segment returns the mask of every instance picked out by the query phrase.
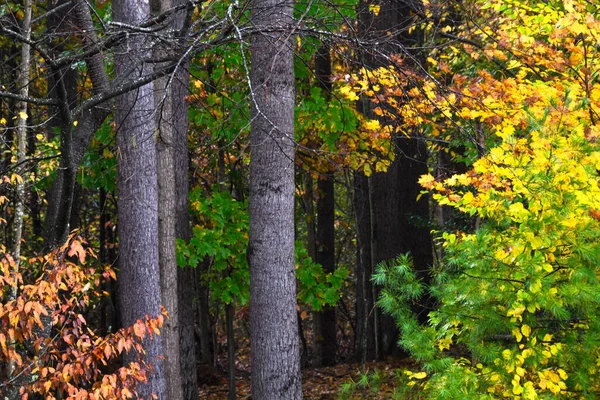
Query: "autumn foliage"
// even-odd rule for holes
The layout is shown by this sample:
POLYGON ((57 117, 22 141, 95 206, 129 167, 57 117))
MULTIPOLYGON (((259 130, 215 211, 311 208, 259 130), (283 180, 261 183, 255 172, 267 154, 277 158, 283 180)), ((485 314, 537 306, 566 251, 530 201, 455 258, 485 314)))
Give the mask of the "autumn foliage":
MULTIPOLYGON (((477 399, 597 398, 600 391, 600 245, 600 178, 600 149, 598 145, 600 99, 598 45, 600 34, 600 11, 592 2, 570 0, 562 1, 469 1, 472 20, 462 25, 438 24, 447 37, 463 38, 432 52, 427 73, 413 70, 398 72, 405 64, 401 57, 391 66, 371 71, 363 70, 349 77, 341 92, 371 96, 379 116, 404 120, 405 128, 400 132, 408 135, 413 128, 424 129, 446 147, 435 145, 431 148, 458 154, 469 164, 467 172, 450 176, 439 170, 422 177, 420 183, 440 206, 452 208, 472 218, 473 224, 456 229, 437 232, 443 258, 433 271, 433 285, 426 287, 417 279, 408 256, 379 266, 375 281, 383 286, 380 305, 395 318, 402 333, 401 344, 420 364, 420 369, 399 373, 398 398, 477 399), (409 306, 427 292, 436 299, 436 309, 429 313, 429 325, 419 326, 409 306), (462 148, 452 147, 460 140, 462 148)), ((433 28, 433 15, 448 16, 440 6, 427 2, 427 12, 432 22, 423 26, 425 32, 433 28)))
POLYGON ((3 397, 27 399, 35 394, 47 399, 63 398, 76 399, 118 399, 137 398, 135 385, 146 380, 146 372, 151 366, 140 361, 141 357, 125 366, 120 366, 120 356, 128 352, 143 355, 142 343, 146 340, 155 340, 164 319, 163 315, 138 321, 134 325, 103 337, 93 331, 83 315, 91 315, 100 298, 105 295, 101 288, 104 281, 116 279, 115 272, 109 267, 99 269, 85 266, 95 256, 80 238, 72 237, 66 244, 46 256, 33 258, 21 263, 20 272, 15 270, 15 264, 9 254, 5 254, 1 261, 0 287, 6 300, 0 305, 0 362, 2 366, 0 388, 3 397))

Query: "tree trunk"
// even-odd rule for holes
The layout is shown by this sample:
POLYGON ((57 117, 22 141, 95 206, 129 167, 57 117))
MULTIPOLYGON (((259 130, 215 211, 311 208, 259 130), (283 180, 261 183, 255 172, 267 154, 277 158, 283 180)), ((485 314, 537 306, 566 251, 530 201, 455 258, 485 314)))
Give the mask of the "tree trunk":
MULTIPOLYGON (((332 175, 318 181, 317 212, 317 262, 322 266, 325 273, 333 273, 335 270, 335 239, 334 222, 335 218, 334 211, 334 184, 332 175)), ((335 365, 336 361, 337 340, 336 317, 335 306, 326 306, 318 315, 321 335, 320 340, 321 362, 323 366, 330 366, 335 365)))
MULTIPOLYGON (((17 102, 17 127, 16 131, 17 147, 17 165, 21 166, 16 170, 20 177, 16 184, 14 198, 15 209, 12 224, 12 238, 11 255, 14 262, 13 267, 14 271, 10 271, 11 275, 19 272, 21 253, 21 245, 24 221, 25 196, 24 163, 26 155, 27 118, 28 106, 26 102, 17 102)), ((31 65, 31 46, 27 43, 23 41, 21 49, 21 57, 18 76, 19 94, 25 97, 28 96, 31 65)), ((21 28, 23 37, 28 41, 31 36, 32 0, 25 0, 24 5, 24 15, 21 28)), ((9 360, 6 373, 6 382, 16 378, 18 383, 18 377, 13 377, 15 370, 15 360, 9 360)), ((17 296, 17 286, 11 287, 8 293, 8 300, 14 301, 17 296)), ((9 390, 12 396, 16 396, 16 386, 14 386, 15 392, 9 390)), ((8 343, 14 347, 14 340, 8 343)))
MULTIPOLYGON (((45 221, 44 232, 46 246, 49 250, 60 245, 66 240, 70 229, 69 224, 74 192, 75 178, 75 173, 94 134, 99 128, 111 111, 108 107, 100 107, 72 116, 79 123, 73 129, 70 122, 71 117, 62 116, 61 135, 61 157, 60 164, 48 195, 48 204, 45 221)), ((98 43, 91 17, 88 3, 83 0, 74 0, 74 10, 84 45, 91 48, 98 47, 98 43)), ((109 88, 109 82, 104 66, 104 61, 101 53, 95 53, 85 59, 88 70, 88 74, 92 83, 94 95, 104 92, 109 88)), ((68 84, 59 78, 55 84, 59 89, 59 93, 63 113, 69 113, 69 103, 68 84)), ((52 72, 55 77, 62 77, 60 70, 52 72)))
MULTIPOLYGON (((312 261, 317 262, 316 223, 316 219, 314 203, 314 187, 313 178, 310 172, 303 172, 302 174, 304 185, 301 205, 306 219, 307 240, 306 247, 308 254, 312 261)), ((317 367, 322 365, 321 336, 321 326, 317 311, 313 311, 312 316, 312 350, 310 362, 313 366, 317 367)), ((308 354, 305 335, 304 334, 302 321, 299 317, 298 326, 302 344, 301 353, 301 365, 305 365, 306 359, 308 354)))
MULTIPOLYGON (((176 214, 176 237, 188 241, 191 236, 188 200, 189 185, 188 180, 189 161, 188 154, 188 107, 185 99, 188 94, 189 79, 188 64, 187 60, 176 70, 172 86, 173 132, 175 174, 176 214)), ((196 318, 195 303, 198 297, 197 290, 198 281, 195 268, 186 267, 177 269, 179 316, 181 378, 183 387, 183 399, 188 400, 196 400, 198 396, 198 390, 196 356, 196 345, 194 331, 196 318)), ((184 31, 185 21, 193 10, 189 8, 176 13, 173 22, 174 28, 183 43, 189 32, 184 31)), ((185 0, 174 0, 174 6, 183 4, 185 0)))
MULTIPOLYGON (((161 296, 162 305, 169 313, 162 330, 162 337, 164 356, 164 367, 168 399, 177 400, 183 399, 183 391, 180 364, 179 318, 175 228, 176 220, 176 193, 175 184, 173 108, 171 78, 171 74, 157 79, 154 83, 155 123, 157 127, 156 147, 157 155, 158 207, 158 231, 161 296)), ((158 15, 169 10, 173 5, 171 0, 150 0, 153 15, 158 15)), ((167 57, 169 53, 164 44, 160 43, 155 47, 154 56, 159 60, 167 57)), ((163 35, 169 35, 168 31, 172 28, 172 24, 166 24, 163 35)), ((155 63, 155 69, 160 70, 164 65, 155 63)))
MULTIPOLYGON (((115 122, 117 127, 118 170, 119 268, 119 290, 123 324, 128 327, 146 315, 157 316, 160 311, 160 278, 158 244, 158 208, 157 163, 155 137, 153 84, 148 84, 116 98, 115 122)), ((116 79, 123 80, 133 78, 122 75, 134 65, 133 72, 136 77, 149 73, 151 69, 141 60, 148 56, 149 43, 137 35, 131 35, 115 52, 115 63, 116 79)), ((143 358, 153 366, 147 384, 137 386, 140 397, 147 397, 154 393, 160 399, 167 399, 163 361, 163 347, 159 336, 145 340, 144 346, 146 353, 143 358)), ((136 24, 149 18, 149 4, 130 0, 113 1, 114 21, 136 24)), ((125 361, 132 360, 130 355, 125 361)))
POLYGON ((375 349, 375 330, 374 319, 373 286, 370 279, 373 273, 371 257, 371 224, 368 179, 362 172, 355 172, 354 183, 354 207, 356 219, 357 239, 356 297, 356 334, 355 345, 357 361, 361 362, 363 369, 366 361, 375 359, 377 357, 375 349))
MULTIPOLYGON (((25 183, 23 175, 25 170, 26 148, 28 108, 27 102, 17 102, 17 125, 16 129, 17 147, 17 165, 20 165, 17 171, 21 179, 16 182, 14 201, 15 207, 12 225, 13 232, 12 237, 12 247, 11 251, 14 262, 15 273, 19 270, 21 251, 21 244, 24 220, 25 196, 25 183)), ((19 69, 18 84, 20 89, 18 93, 22 96, 27 97, 29 92, 29 84, 31 64, 31 59, 30 55, 31 47, 29 43, 22 42, 21 51, 21 59, 19 69)), ((24 16, 22 22, 22 34, 25 39, 29 40, 31 36, 31 27, 32 5, 31 0, 25 0, 24 9, 24 16)), ((9 297, 13 301, 16 296, 16 287, 11 290, 9 297)))
MULTIPOLYGON (((322 266, 325 273, 333 273, 335 269, 335 227, 334 177, 332 173, 320 177, 317 185, 318 189, 317 198, 317 226, 316 233, 317 253, 316 262, 322 266)), ((320 365, 327 366, 335 365, 336 361, 337 341, 336 318, 335 306, 327 306, 317 314, 317 324, 319 328, 319 333, 317 350, 321 353, 315 358, 320 361, 320 365)), ((329 101, 331 97, 332 86, 331 81, 331 70, 330 47, 324 43, 317 52, 315 63, 315 72, 318 86, 323 90, 324 97, 329 101)))
POLYGON ((228 365, 228 400, 236 400, 236 378, 235 355, 235 336, 233 320, 234 318, 234 310, 232 304, 225 304, 226 320, 227 329, 228 365))
MULTIPOLYGON (((251 357, 253 398, 264 400, 302 399, 296 293, 294 253, 294 108, 295 101, 294 82, 293 47, 289 32, 265 32, 254 35, 251 40, 252 68, 251 72, 252 106, 250 179, 250 237, 248 251, 250 266, 251 357)), ((291 27, 293 20, 293 0, 254 0, 251 7, 254 26, 259 30, 267 26, 291 27)))

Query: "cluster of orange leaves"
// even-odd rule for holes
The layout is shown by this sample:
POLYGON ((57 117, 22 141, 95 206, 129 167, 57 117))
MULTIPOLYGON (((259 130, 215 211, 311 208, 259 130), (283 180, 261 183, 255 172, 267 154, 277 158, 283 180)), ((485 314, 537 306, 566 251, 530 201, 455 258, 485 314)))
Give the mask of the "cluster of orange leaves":
POLYGON ((108 267, 99 272, 94 268, 84 266, 87 256, 95 257, 90 249, 84 248, 85 242, 72 236, 66 244, 46 256, 33 258, 20 264, 21 271, 39 268, 38 277, 29 284, 23 274, 16 270, 14 261, 7 252, 2 258, 0 265, 0 289, 7 300, 0 304, 0 364, 4 367, 0 374, 0 394, 4 397, 17 394, 24 400, 33 395, 40 395, 47 399, 65 398, 72 399, 120 399, 137 398, 136 385, 146 381, 146 373, 151 367, 142 361, 143 341, 159 334, 164 320, 164 315, 159 315, 154 318, 147 316, 133 325, 103 337, 95 333, 89 326, 83 314, 97 305, 100 298, 108 294, 100 289, 103 282, 116 279, 115 272, 108 267), (135 361, 119 368, 121 354, 133 352, 135 361))

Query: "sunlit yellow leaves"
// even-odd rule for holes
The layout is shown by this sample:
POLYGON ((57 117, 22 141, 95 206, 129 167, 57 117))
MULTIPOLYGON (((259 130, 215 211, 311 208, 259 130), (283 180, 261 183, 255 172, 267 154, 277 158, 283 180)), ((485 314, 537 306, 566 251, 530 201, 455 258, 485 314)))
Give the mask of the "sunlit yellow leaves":
POLYGON ((437 343, 439 351, 440 350, 441 351, 445 350, 449 350, 452 344, 452 338, 450 337, 444 337, 446 338, 439 339, 437 343))
POLYGON ((28 117, 27 113, 23 112, 22 110, 20 113, 19 111, 19 118, 23 120, 29 119, 28 118, 28 117))
POLYGON ((370 130, 377 131, 381 129, 381 125, 379 121, 377 120, 369 120, 363 123, 363 127, 368 130, 370 130))
POLYGON ((376 16, 378 16, 380 11, 380 5, 376 4, 369 4, 369 11, 373 13, 376 16))
POLYGON ((512 333, 515 338, 517 342, 518 343, 522 341, 523 336, 519 328, 513 328, 512 333))
POLYGON ((506 314, 507 317, 514 317, 518 320, 522 320, 522 315, 526 309, 524 305, 516 303, 511 309, 510 308, 506 314))
POLYGON ((427 174, 421 176, 418 181, 419 185, 420 185, 426 189, 430 189, 432 188, 434 183, 435 183, 435 179, 431 174, 427 174))
POLYGON ((345 98, 350 101, 355 101, 359 99, 359 96, 353 91, 351 87, 347 85, 344 85, 339 88, 339 93, 345 98))

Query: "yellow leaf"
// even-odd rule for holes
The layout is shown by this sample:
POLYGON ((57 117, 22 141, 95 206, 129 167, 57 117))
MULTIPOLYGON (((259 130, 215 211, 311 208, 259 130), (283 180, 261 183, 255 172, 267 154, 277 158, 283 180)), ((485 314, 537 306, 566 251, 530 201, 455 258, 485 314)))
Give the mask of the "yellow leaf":
POLYGON ((352 89, 351 87, 346 85, 347 86, 342 86, 339 90, 342 95, 347 99, 351 101, 355 101, 359 99, 355 92, 350 89, 352 89))
POLYGON ((23 183, 23 179, 19 174, 13 173, 10 179, 11 183, 17 182, 17 184, 21 184, 23 183))
POLYGON ((78 121, 73 121, 73 125, 75 128, 78 124, 78 121))
POLYGON ((380 130, 381 128, 380 122, 377 120, 369 120, 363 124, 364 128, 368 130, 372 130, 377 131, 375 130, 380 130))
POLYGON ((512 331, 512 332, 515 337, 517 342, 521 342, 523 336, 518 328, 514 328, 512 331))
POLYGON ((528 337, 531 333, 531 327, 529 325, 525 324, 521 326, 521 331, 523 335, 523 336, 528 337))
POLYGON ((5 118, 0 118, 0 124, 5 125, 6 125, 7 121, 5 118))
POLYGON ((435 184, 435 178, 433 175, 429 174, 425 174, 420 177, 417 183, 425 188, 431 188, 433 184, 434 182, 435 184))
POLYGON ((424 379, 427 375, 427 373, 423 371, 421 372, 415 373, 415 374, 411 376, 416 379, 424 379))
POLYGON ((557 371, 559 374, 561 378, 561 379, 566 380, 568 377, 567 373, 562 369, 558 369, 557 371))
POLYGON ((369 11, 373 13, 377 17, 380 11, 380 5, 370 4, 369 7, 369 11))
POLYGON ((29 117, 28 116, 25 112, 20 111, 22 112, 19 112, 19 118, 25 120, 29 117))

